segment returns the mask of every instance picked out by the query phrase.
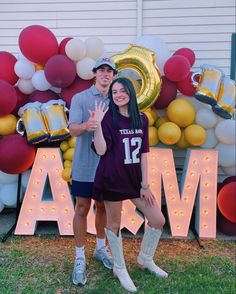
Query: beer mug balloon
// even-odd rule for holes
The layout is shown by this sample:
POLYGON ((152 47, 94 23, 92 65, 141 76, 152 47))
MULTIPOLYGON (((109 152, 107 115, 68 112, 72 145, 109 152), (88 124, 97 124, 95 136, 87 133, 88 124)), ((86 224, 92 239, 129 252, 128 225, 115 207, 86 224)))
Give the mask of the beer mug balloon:
POLYGON ((218 67, 212 65, 204 64, 201 67, 201 72, 197 72, 193 74, 191 78, 193 84, 196 88, 196 93, 195 91, 194 97, 200 101, 207 104, 213 105, 217 104, 217 99, 220 88, 222 78, 224 74, 223 73, 218 67), (199 82, 195 81, 196 76, 200 76, 199 82))
POLYGON ((59 99, 60 100, 51 100, 46 103, 42 104, 41 108, 42 114, 43 112, 44 117, 50 137, 49 142, 57 141, 62 140, 70 136, 69 130, 68 127, 68 120, 66 114, 67 108, 66 110, 65 103, 63 100, 59 99))
POLYGON ((27 138, 28 142, 32 144, 36 144, 44 141, 48 139, 49 135, 44 119, 41 112, 41 104, 43 103, 37 102, 31 102, 33 103, 28 103, 26 104, 18 110, 18 114, 21 118, 18 121, 16 127, 17 132, 23 136, 23 135, 26 130, 27 138))

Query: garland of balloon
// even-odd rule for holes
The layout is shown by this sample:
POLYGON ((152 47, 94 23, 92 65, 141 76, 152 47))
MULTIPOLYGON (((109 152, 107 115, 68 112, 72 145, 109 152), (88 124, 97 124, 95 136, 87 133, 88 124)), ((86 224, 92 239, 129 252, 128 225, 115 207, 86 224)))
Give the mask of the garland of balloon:
MULTIPOLYGON (((62 152, 64 168, 62 172, 62 178, 69 183, 75 143, 75 138, 69 136, 67 114, 73 95, 86 89, 94 83, 92 70, 96 59, 104 54, 104 44, 98 37, 87 38, 84 42, 78 38, 64 38, 59 45, 55 36, 48 28, 38 25, 32 25, 22 30, 19 36, 19 44, 20 52, 18 58, 8 52, 0 51, 0 212, 6 207, 16 207, 16 201, 18 174, 22 174, 21 201, 25 191, 38 146, 43 142, 49 145, 58 142, 62 152)), ((164 148, 182 149, 193 148, 214 149, 218 150, 219 168, 225 176, 225 180, 219 184, 218 199, 218 211, 219 229, 224 233, 230 235, 235 234, 236 226, 236 216, 234 208, 236 204, 235 143, 235 122, 233 115, 235 104, 235 83, 225 75, 223 71, 217 66, 206 64, 202 65, 200 72, 195 73, 191 70, 195 62, 195 53, 189 48, 181 48, 172 54, 164 41, 155 36, 143 36, 134 40, 128 49, 112 56, 118 67, 118 74, 130 78, 136 90, 139 107, 148 117, 149 125, 149 145, 164 148)))

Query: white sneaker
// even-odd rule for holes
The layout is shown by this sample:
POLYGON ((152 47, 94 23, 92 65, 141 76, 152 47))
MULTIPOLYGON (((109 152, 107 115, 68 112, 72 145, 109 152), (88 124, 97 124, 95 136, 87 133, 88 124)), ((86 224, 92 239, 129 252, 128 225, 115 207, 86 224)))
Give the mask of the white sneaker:
POLYGON ((72 278, 73 284, 78 285, 85 285, 87 281, 86 272, 86 262, 85 258, 77 258, 75 261, 74 267, 72 275, 72 278))
POLYGON ((95 249, 94 254, 94 258, 102 262, 105 267, 109 269, 113 269, 113 260, 110 252, 108 248, 109 247, 104 246, 103 247, 99 249, 100 250, 95 249))

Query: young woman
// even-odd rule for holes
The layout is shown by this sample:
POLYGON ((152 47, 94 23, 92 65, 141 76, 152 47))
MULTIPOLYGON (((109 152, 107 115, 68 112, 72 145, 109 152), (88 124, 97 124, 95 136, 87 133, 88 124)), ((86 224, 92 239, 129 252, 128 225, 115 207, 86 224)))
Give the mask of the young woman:
POLYGON ((120 281, 121 285, 128 291, 133 292, 137 290, 127 271, 124 259, 122 245, 122 240, 120 230, 122 203, 123 200, 130 199, 134 204, 144 215, 148 221, 141 245, 141 250, 137 259, 138 264, 141 268, 149 270, 158 276, 165 277, 169 275, 161 269, 154 263, 153 258, 156 248, 160 238, 165 220, 163 215, 149 187, 147 171, 147 152, 149 151, 148 140, 148 124, 147 117, 143 114, 139 112, 134 88, 130 80, 126 78, 121 77, 114 80, 109 89, 110 106, 108 112, 104 104, 95 105, 95 110, 89 114, 97 119, 98 124, 94 134, 94 148, 97 154, 101 156, 99 164, 96 172, 94 186, 94 191, 93 195, 96 200, 104 200, 107 216, 107 225, 106 232, 113 258, 114 265, 113 271, 120 281))

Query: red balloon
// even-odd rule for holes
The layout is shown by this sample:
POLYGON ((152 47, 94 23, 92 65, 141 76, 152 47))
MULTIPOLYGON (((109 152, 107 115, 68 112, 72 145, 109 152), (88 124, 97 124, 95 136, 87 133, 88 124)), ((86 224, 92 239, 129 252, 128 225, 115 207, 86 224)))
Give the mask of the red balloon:
POLYGON ((16 84, 19 78, 16 74, 14 70, 15 62, 16 64, 17 60, 15 56, 9 53, 4 51, 0 51, 0 80, 3 80, 11 84, 12 85, 16 84))
POLYGON ((11 113, 15 107, 17 102, 17 96, 15 88, 10 84, 9 83, 2 80, 0 80, 0 117, 11 113))
POLYGON ((39 25, 31 25, 22 30, 19 37, 19 45, 20 49, 24 56, 33 62, 42 65, 46 63, 48 59, 58 53, 58 43, 56 38, 52 32, 47 28, 43 26, 39 25))
POLYGON ((177 89, 183 94, 187 96, 193 96, 196 91, 196 89, 192 84, 191 77, 193 73, 194 72, 189 72, 189 73, 185 79, 181 81, 177 82, 176 83, 177 89))
POLYGON ((189 60, 190 66, 192 67, 195 61, 195 54, 193 50, 188 48, 182 48, 178 49, 178 50, 174 52, 173 56, 176 55, 181 55, 185 57, 189 60))
POLYGON ((23 93, 16 87, 15 88, 17 96, 17 102, 15 107, 11 113, 17 116, 18 115, 18 111, 20 107, 24 106, 25 104, 29 102, 29 95, 27 95, 23 93))
POLYGON ((51 100, 56 100, 60 98, 56 93, 50 90, 44 91, 35 90, 32 94, 30 94, 29 98, 29 102, 34 102, 39 101, 37 102, 45 103, 51 100))
POLYGON ((217 214, 217 225, 219 230, 224 234, 231 236, 236 236, 236 223, 233 223, 226 219, 218 209, 217 214))
POLYGON ((65 47, 69 40, 74 39, 71 37, 69 37, 64 39, 60 42, 59 49, 59 54, 61 54, 67 56, 65 51, 65 47))
POLYGON ((234 181, 235 182, 231 182, 223 186, 223 188, 221 188, 218 194, 218 205, 219 209, 225 218, 234 223, 236 223, 236 182, 234 181))
POLYGON ((177 89, 176 84, 169 80, 164 76, 162 76, 162 87, 159 95, 154 105, 155 108, 158 109, 162 109, 168 106, 170 102, 176 98, 177 93, 177 89))
POLYGON ((44 69, 45 75, 48 81, 52 86, 60 88, 65 88, 71 85, 73 82, 76 76, 76 66, 74 62, 66 56, 62 55, 56 55, 52 57, 51 57, 47 62, 44 69))
POLYGON ((184 80, 188 75, 191 67, 189 62, 187 58, 183 56, 179 55, 176 55, 171 57, 165 62, 164 69, 165 76, 171 81, 176 82, 184 80))
POLYGON ((21 173, 25 171, 31 167, 34 161, 36 151, 34 146, 28 144, 26 138, 16 134, 10 135, 4 137, 0 141, 0 170, 6 173, 11 174, 16 174, 21 173))
POLYGON ((66 100, 67 107, 70 107, 72 97, 77 93, 78 93, 90 87, 94 84, 94 79, 88 80, 84 80, 77 76, 74 82, 69 87, 62 89, 61 93, 61 97, 65 102, 66 100))

